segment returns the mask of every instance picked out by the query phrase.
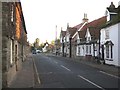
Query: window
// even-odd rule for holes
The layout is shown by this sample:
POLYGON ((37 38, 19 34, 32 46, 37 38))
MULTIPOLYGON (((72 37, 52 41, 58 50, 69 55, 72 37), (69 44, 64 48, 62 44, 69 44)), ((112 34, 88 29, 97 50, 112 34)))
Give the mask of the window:
POLYGON ((86 52, 88 55, 88 46, 86 46, 86 52))
POLYGON ((78 54, 80 54, 80 47, 78 47, 78 54))
POLYGON ((111 44, 111 58, 113 58, 113 49, 112 51, 113 47, 111 44))
POLYGON ((105 39, 109 39, 109 30, 105 30, 105 39))
POLYGON ((89 47, 89 54, 91 54, 91 44, 89 47))
POLYGON ((109 58, 109 45, 106 45, 106 58, 109 58))

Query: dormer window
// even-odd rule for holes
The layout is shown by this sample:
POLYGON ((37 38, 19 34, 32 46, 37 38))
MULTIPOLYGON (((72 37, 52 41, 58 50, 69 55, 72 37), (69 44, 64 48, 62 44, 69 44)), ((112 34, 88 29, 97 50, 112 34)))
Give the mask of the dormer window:
POLYGON ((107 21, 109 21, 113 19, 117 14, 117 8, 115 8, 115 6, 112 1, 111 4, 108 8, 107 6, 107 9, 105 13, 107 17, 107 21))

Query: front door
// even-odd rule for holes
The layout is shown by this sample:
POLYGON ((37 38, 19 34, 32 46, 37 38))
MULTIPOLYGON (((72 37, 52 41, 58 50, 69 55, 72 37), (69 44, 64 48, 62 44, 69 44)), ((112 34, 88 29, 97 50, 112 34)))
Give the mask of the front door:
POLYGON ((104 45, 102 45, 102 60, 104 60, 104 45))
POLYGON ((17 50, 18 46, 16 44, 15 47, 15 59, 16 71, 18 71, 18 65, 17 67, 18 59, 17 61, 18 57, 18 48, 17 50))

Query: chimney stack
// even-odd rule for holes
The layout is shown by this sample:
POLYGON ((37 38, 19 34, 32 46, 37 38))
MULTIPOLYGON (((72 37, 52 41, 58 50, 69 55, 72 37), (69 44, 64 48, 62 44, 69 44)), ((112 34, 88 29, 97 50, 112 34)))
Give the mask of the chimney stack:
POLYGON ((118 8, 120 5, 120 0, 118 3, 118 8))
POLYGON ((69 23, 67 23, 67 30, 69 27, 69 23))
POLYGON ((83 23, 88 22, 87 14, 85 12, 84 14, 84 18, 82 19, 83 21, 83 23))

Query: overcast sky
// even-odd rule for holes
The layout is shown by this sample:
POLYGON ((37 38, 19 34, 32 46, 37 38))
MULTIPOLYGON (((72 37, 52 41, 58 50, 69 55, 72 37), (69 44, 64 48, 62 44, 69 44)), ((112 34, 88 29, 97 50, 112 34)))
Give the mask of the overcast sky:
POLYGON ((97 19, 105 15, 106 6, 107 7, 111 4, 109 3, 113 2, 117 8, 118 4, 118 1, 120 0, 21 0, 23 11, 24 16, 26 25, 26 27, 28 34, 28 41, 31 43, 33 43, 37 37, 38 38, 40 39, 40 42, 44 42, 47 40, 49 43, 51 40, 55 40, 55 36, 56 26, 57 24, 57 30, 58 32, 57 34, 58 38, 61 30, 61 27, 63 27, 63 30, 66 30, 67 24, 68 22, 70 27, 71 25, 71 27, 81 23, 85 12, 86 14, 87 12, 87 16, 90 22, 91 21, 97 19))

